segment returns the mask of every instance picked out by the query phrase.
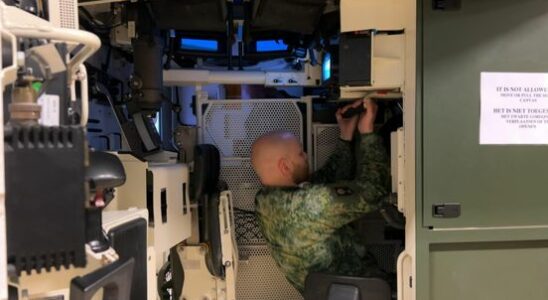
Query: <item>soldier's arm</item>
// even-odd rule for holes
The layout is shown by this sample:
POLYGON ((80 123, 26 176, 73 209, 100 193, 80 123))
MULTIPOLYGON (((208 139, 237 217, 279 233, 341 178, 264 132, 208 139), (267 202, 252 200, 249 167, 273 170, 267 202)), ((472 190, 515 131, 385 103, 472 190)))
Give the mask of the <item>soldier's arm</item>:
POLYGON ((352 178, 353 174, 355 161, 352 148, 352 144, 350 141, 346 141, 339 138, 337 141, 335 152, 331 155, 324 166, 311 175, 311 183, 331 183, 340 180, 348 180, 352 178))
POLYGON ((340 138, 338 139, 336 149, 333 155, 327 161, 326 165, 312 175, 311 180, 312 183, 331 183, 340 180, 348 180, 352 179, 354 172, 355 161, 351 142, 353 139, 359 117, 344 118, 343 115, 348 109, 356 108, 364 104, 362 100, 358 100, 337 110, 336 115, 337 121, 340 131, 340 138))
POLYGON ((388 155, 383 145, 381 137, 374 133, 374 123, 377 113, 378 107, 374 101, 370 99, 363 100, 367 106, 367 110, 360 118, 358 124, 358 129, 361 134, 361 138, 358 145, 356 178, 352 182, 357 190, 358 199, 354 205, 359 208, 362 205, 377 203, 388 193, 389 181, 390 179, 388 155))
POLYGON ((358 187, 360 196, 364 198, 364 201, 374 202, 378 202, 380 198, 384 197, 388 192, 390 177, 389 161, 387 152, 383 145, 382 138, 378 135, 374 133, 361 134, 358 150, 356 177, 354 180, 354 184, 358 187))
POLYGON ((313 185, 307 190, 307 197, 315 208, 321 211, 324 221, 334 228, 338 228, 359 218, 365 213, 378 209, 382 205, 382 201, 388 192, 389 173, 388 158, 380 137, 375 134, 363 134, 360 142, 357 168, 357 175, 355 179, 351 181, 341 181, 329 184, 313 185))

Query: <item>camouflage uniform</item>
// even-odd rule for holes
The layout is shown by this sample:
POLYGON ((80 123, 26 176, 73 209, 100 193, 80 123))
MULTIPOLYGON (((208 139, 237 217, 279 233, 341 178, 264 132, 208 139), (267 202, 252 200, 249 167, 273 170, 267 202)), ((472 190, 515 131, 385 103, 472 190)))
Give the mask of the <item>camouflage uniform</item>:
POLYGON ((312 175, 311 182, 297 187, 278 188, 266 187, 259 191, 256 197, 256 208, 260 227, 270 247, 273 257, 289 281, 303 294, 306 275, 310 272, 316 272, 360 276, 384 276, 382 272, 378 270, 375 260, 370 256, 354 231, 349 224, 368 212, 378 209, 384 196, 388 193, 389 171, 388 158, 380 137, 375 134, 364 134, 358 143, 357 164, 354 163, 354 157, 351 143, 339 140, 335 152, 323 168, 312 175), (356 165, 356 179, 349 181, 356 165))

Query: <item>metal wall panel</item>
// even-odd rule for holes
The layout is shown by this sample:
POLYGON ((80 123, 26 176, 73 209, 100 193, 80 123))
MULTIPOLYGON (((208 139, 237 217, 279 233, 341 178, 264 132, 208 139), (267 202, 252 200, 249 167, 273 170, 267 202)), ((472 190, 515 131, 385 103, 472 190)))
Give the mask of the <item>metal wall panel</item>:
POLYGON ((541 38, 548 35, 548 2, 540 0, 473 0, 449 1, 423 0, 418 2, 417 81, 416 208, 416 277, 405 280, 405 284, 416 289, 416 299, 426 300, 477 299, 547 299, 548 293, 541 279, 547 276, 548 207, 544 185, 548 163, 548 146, 479 145, 480 117, 480 72, 535 72, 548 73, 548 43, 541 38), (432 205, 438 203, 461 203, 461 215, 457 218, 433 218, 432 205), (435 9, 458 1, 459 5, 449 5, 447 10, 435 9))
POLYGON ((548 2, 536 0, 515 1, 511 0, 462 0, 461 9, 454 11, 434 10, 430 0, 424 2, 423 53, 422 133, 423 159, 424 217, 422 225, 443 228, 548 225, 548 208, 546 204, 544 187, 548 168, 548 147, 536 146, 492 146, 479 144, 480 109, 480 72, 548 72, 548 43, 541 37, 548 36, 548 2), (445 219, 432 217, 432 205, 438 203, 461 203, 462 214, 459 218, 445 219))

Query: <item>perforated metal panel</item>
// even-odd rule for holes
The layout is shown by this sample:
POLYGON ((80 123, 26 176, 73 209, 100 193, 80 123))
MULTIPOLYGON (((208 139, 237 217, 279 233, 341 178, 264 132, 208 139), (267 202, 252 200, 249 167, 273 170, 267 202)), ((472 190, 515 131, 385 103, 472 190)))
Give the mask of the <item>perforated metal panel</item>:
POLYGON ((313 124, 313 129, 314 164, 313 165, 314 170, 318 170, 320 168, 324 165, 331 154, 335 151, 337 139, 339 138, 340 132, 339 128, 337 124, 313 124))
POLYGON ((55 25, 62 28, 75 29, 79 29, 78 18, 78 4, 76 0, 49 0, 48 3, 49 17, 49 21, 55 25))
POLYGON ((61 24, 60 24, 62 28, 78 29, 78 14, 77 1, 73 0, 59 0, 60 8, 60 13, 61 19, 60 17, 61 24))
POLYGON ((233 194, 233 203, 235 207, 247 210, 254 210, 255 206, 254 202, 256 193, 262 187, 259 179, 253 169, 249 158, 239 159, 223 158, 221 161, 221 165, 220 178, 226 182, 233 194))
POLYGON ((221 163, 220 178, 226 182, 233 195, 233 204, 235 208, 235 229, 240 257, 236 291, 238 300, 298 300, 303 298, 285 278, 272 257, 258 226, 255 214, 255 196, 261 185, 259 180, 252 167, 249 156, 252 143, 260 136, 268 132, 279 130, 289 131, 296 135, 302 142, 310 147, 311 140, 304 132, 311 132, 310 116, 304 116, 303 111, 310 112, 311 101, 291 99, 216 100, 202 100, 198 99, 197 105, 200 142, 212 144, 218 148, 221 154, 221 163), (306 104, 302 111, 297 102, 306 104))
POLYGON ((298 300, 303 299, 299 292, 288 282, 280 271, 277 265, 273 259, 267 246, 248 246, 244 247, 240 247, 240 262, 238 272, 236 295, 238 300, 298 300))
POLYGON ((215 145, 220 150, 222 157, 249 157, 252 143, 260 136, 268 132, 278 130, 283 130, 292 132, 303 142, 303 116, 299 109, 295 99, 282 100, 276 99, 263 99, 257 100, 224 100, 208 101, 208 106, 202 119, 202 134, 203 142, 215 145))
POLYGON ((234 213, 235 217, 235 232, 238 245, 264 245, 266 241, 265 240, 259 227, 257 221, 257 217, 255 212, 251 211, 236 209, 234 213))
POLYGON ((255 99, 251 100, 209 100, 198 102, 198 112, 202 109, 202 105, 206 106, 202 115, 199 119, 201 142, 215 145, 221 153, 221 165, 220 178, 226 182, 233 193, 233 202, 235 207, 246 210, 255 210, 254 200, 256 193, 262 187, 251 165, 249 157, 252 143, 260 136, 266 133, 277 130, 283 130, 291 132, 304 143, 307 139, 304 135, 305 129, 308 125, 297 103, 305 103, 310 106, 310 102, 298 101, 294 99, 255 99))

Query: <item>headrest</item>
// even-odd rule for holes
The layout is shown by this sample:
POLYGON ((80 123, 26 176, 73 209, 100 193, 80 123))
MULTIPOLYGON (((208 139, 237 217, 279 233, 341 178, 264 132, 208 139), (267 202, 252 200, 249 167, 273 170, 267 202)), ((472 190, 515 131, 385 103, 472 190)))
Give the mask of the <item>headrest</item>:
POLYGON ((105 189, 117 187, 123 185, 126 180, 126 175, 122 163, 116 155, 104 152, 90 152, 90 165, 86 171, 86 174, 92 189, 101 188, 105 189))
POLYGON ((219 181, 220 167, 220 154, 218 149, 214 145, 206 144, 202 144, 195 147, 194 156, 194 170, 193 174, 194 194, 194 199, 199 199, 205 194, 212 193, 217 189, 217 185, 219 181))

